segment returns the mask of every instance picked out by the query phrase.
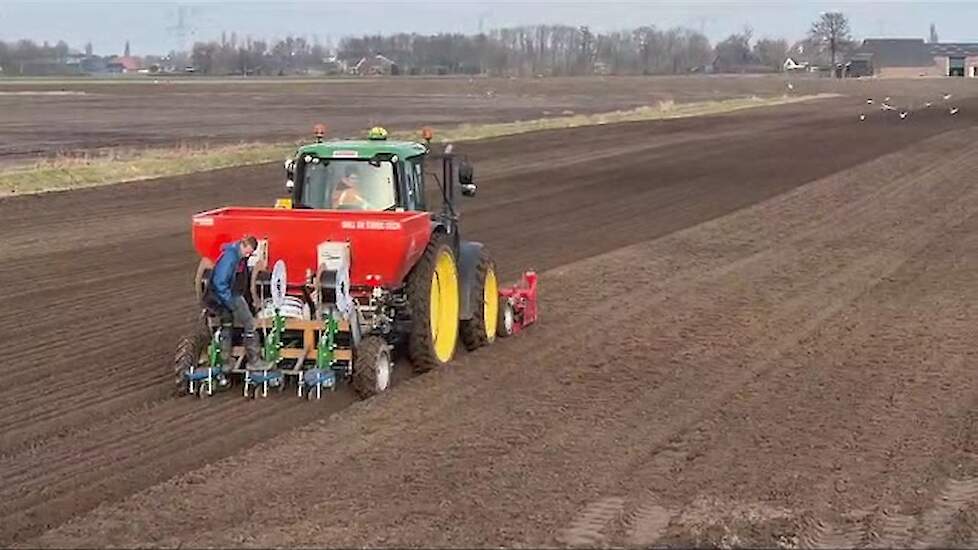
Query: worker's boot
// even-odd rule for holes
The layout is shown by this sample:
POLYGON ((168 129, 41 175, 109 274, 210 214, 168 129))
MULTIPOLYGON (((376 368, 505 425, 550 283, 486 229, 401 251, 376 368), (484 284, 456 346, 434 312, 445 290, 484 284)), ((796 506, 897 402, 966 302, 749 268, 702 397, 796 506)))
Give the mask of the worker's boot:
POLYGON ((257 335, 253 333, 242 336, 246 354, 246 370, 259 371, 270 370, 274 367, 267 362, 260 359, 260 350, 257 335))
POLYGON ((220 343, 221 364, 223 373, 229 373, 232 368, 232 347, 233 327, 229 325, 221 325, 220 343))

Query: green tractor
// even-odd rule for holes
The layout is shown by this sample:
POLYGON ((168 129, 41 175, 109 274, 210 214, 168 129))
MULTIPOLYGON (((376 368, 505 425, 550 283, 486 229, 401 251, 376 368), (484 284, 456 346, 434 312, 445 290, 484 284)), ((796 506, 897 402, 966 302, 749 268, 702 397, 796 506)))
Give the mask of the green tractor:
MULTIPOLYGON (((250 233, 259 239, 258 251, 249 260, 249 298, 263 332, 265 354, 275 359, 276 372, 257 375, 241 368, 241 346, 235 346, 223 369, 243 373, 246 387, 257 380, 283 387, 289 375, 296 378, 300 396, 310 379, 317 385, 331 378, 309 373, 329 368, 338 380, 347 380, 362 398, 387 390, 397 350, 404 350, 415 370, 423 372, 452 361, 459 339, 468 350, 476 349, 535 320, 535 275, 532 296, 526 283, 512 289, 499 289, 494 261, 481 243, 461 239, 456 195, 475 196, 472 166, 458 161, 449 144, 436 159, 431 159, 430 131, 423 132, 425 143, 389 140, 383 128, 372 128, 366 140, 323 141, 324 129, 317 127, 317 142, 301 147, 285 162, 288 197, 277 201, 275 208, 224 208, 196 214, 193 220, 193 241, 201 257, 196 283, 199 297, 206 292, 211 270, 223 244, 250 233), (440 178, 426 169, 433 161, 441 164, 440 178), (427 193, 425 183, 434 180, 438 193, 427 193)), ((213 315, 207 315, 209 330, 192 343, 183 342, 177 358, 178 383, 192 387, 215 369, 214 331, 223 329, 213 315)))

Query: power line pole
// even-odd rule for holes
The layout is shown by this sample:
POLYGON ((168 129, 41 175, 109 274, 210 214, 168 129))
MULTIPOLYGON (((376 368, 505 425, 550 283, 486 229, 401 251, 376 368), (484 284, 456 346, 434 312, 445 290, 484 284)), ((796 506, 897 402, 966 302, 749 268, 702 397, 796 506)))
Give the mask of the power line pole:
POLYGON ((177 10, 176 15, 177 19, 176 24, 166 29, 176 38, 178 50, 184 51, 188 51, 188 41, 194 39, 195 29, 192 20, 199 8, 187 5, 177 5, 177 10))

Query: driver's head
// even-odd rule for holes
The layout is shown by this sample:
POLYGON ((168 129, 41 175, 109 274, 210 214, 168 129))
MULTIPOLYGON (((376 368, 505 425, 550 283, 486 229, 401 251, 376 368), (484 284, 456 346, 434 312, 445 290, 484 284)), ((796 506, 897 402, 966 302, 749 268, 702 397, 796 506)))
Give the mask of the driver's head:
POLYGON ((356 187, 359 182, 359 175, 356 167, 352 166, 348 166, 345 170, 343 180, 345 184, 356 187))

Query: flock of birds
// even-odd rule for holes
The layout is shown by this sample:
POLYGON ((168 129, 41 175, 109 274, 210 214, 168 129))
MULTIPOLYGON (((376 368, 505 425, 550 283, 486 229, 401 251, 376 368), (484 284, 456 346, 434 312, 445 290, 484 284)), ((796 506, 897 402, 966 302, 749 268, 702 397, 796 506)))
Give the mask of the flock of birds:
MULTIPOLYGON (((906 120, 910 115, 913 107, 897 108, 891 104, 891 98, 887 95, 880 104, 880 110, 884 112, 889 111, 896 111, 900 120, 906 120)), ((948 103, 952 98, 952 94, 948 93, 943 93, 942 98, 943 102, 941 106, 946 109, 949 115, 953 116, 959 114, 959 107, 948 103)), ((920 107, 923 109, 931 109, 935 103, 931 101, 927 101, 920 107)), ((873 98, 866 98, 866 105, 874 105, 875 102, 873 98)), ((795 86, 789 81, 786 85, 789 91, 793 91, 795 86)), ((861 113, 858 120, 863 121, 867 120, 867 114, 861 113)))
MULTIPOLYGON (((889 111, 897 111, 900 120, 904 120, 908 118, 911 112, 911 107, 901 108, 897 108, 890 103, 891 98, 887 95, 880 104, 880 110, 884 112, 889 111)), ((946 93, 942 95, 943 102, 942 107, 947 109, 948 114, 952 116, 959 114, 959 107, 948 104, 952 97, 951 93, 946 93)), ((928 101, 923 103, 921 109, 929 109, 934 106, 934 102, 928 101)), ((864 112, 859 115, 859 121, 864 121, 868 118, 864 112)), ((866 101, 866 105, 874 105, 874 99, 869 97, 866 101)))

